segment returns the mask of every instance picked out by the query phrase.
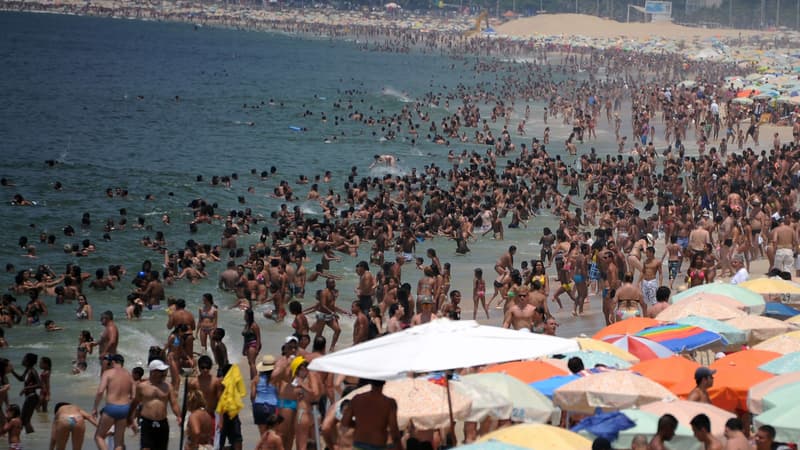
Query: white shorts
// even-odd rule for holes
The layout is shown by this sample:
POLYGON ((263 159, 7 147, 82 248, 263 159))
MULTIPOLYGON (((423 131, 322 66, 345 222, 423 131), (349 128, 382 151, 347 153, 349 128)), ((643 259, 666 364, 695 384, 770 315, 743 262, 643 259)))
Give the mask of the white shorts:
POLYGON ((785 248, 781 248, 776 251, 774 263, 774 267, 784 272, 791 272, 795 261, 794 252, 790 249, 785 248))

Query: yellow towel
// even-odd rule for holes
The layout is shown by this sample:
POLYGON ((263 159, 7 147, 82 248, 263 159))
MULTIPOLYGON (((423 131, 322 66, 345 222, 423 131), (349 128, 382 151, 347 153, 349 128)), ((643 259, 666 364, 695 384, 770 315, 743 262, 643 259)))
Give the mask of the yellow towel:
POLYGON ((227 414, 229 418, 234 418, 243 409, 244 405, 242 401, 246 394, 245 385, 240 372, 238 365, 233 364, 228 371, 222 381, 224 388, 217 405, 216 412, 220 414, 227 414))

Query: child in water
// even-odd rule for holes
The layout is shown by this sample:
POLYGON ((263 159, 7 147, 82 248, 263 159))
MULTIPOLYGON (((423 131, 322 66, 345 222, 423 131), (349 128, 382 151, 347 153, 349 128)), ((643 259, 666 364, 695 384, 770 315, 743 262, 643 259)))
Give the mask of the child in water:
POLYGON ((22 428, 22 422, 20 416, 20 407, 16 404, 10 404, 7 409, 6 420, 5 424, 0 432, 0 437, 4 434, 8 433, 9 450, 21 450, 22 448, 20 437, 22 428))

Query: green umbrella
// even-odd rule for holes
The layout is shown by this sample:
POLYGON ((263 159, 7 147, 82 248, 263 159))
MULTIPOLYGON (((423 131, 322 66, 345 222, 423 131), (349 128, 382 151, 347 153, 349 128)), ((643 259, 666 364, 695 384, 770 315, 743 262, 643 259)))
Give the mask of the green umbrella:
POLYGON ((800 384, 789 384, 777 388, 763 397, 762 402, 764 411, 765 411, 775 408, 785 408, 800 404, 800 384))
MULTIPOLYGON (((640 435, 646 436, 648 441, 654 436, 657 430, 657 424, 660 416, 649 412, 642 411, 638 409, 626 409, 619 411, 636 424, 633 428, 620 431, 616 440, 612 442, 612 448, 629 448, 632 441, 635 436, 640 435)), ((677 448, 689 450, 699 450, 703 447, 695 438, 691 429, 686 425, 682 424, 678 424, 675 435, 669 443, 670 448, 677 448)), ((579 433, 592 439, 597 438, 593 434, 587 431, 580 431, 579 433)))
POLYGON ((573 357, 578 357, 582 360, 585 367, 590 368, 600 364, 613 368, 620 369, 626 369, 631 367, 631 363, 609 353, 596 351, 581 350, 564 354, 564 359, 568 360, 573 357))
POLYGON ((747 342, 747 334, 745 331, 721 321, 704 317, 690 316, 678 319, 675 322, 679 324, 696 326, 723 336, 727 340, 730 345, 739 345, 747 342))
POLYGON ((792 352, 794 353, 789 353, 766 363, 758 367, 758 369, 776 375, 780 375, 792 372, 800 371, 800 352, 792 352))
POLYGON ((775 441, 780 442, 788 442, 795 443, 800 441, 800 421, 797 420, 800 415, 800 403, 793 406, 789 407, 778 407, 767 411, 754 417, 755 426, 770 425, 776 429, 776 434, 775 441))
POLYGON ((725 283, 712 283, 694 287, 672 296, 671 302, 676 303, 699 292, 704 292, 727 296, 746 306, 751 314, 761 314, 765 308, 765 300, 761 295, 747 289, 738 286, 725 283))
POLYGON ((544 423, 550 420, 554 409, 552 401, 535 389, 514 377, 501 373, 480 373, 461 376, 461 382, 478 388, 509 400, 512 405, 511 420, 515 422, 532 423, 544 423))

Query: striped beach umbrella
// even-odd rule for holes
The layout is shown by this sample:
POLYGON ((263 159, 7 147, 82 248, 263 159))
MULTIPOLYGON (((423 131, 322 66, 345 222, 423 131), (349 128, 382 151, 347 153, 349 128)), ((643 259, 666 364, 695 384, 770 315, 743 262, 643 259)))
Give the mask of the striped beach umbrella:
POLYGON ((614 345, 634 355, 642 361, 672 356, 673 351, 665 346, 646 338, 639 337, 635 335, 611 335, 603 338, 604 341, 614 345))
POLYGON ((704 329, 693 325, 675 324, 667 324, 645 329, 635 335, 639 337, 643 337, 661 344, 674 352, 679 352, 690 351, 719 342, 727 346, 727 341, 719 334, 704 329))

